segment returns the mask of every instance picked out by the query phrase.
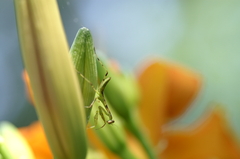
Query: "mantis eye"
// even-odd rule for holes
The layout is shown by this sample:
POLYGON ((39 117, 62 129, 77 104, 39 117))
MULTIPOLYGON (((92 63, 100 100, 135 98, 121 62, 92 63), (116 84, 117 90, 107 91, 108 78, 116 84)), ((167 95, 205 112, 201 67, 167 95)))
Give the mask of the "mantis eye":
POLYGON ((110 124, 114 123, 116 121, 112 120, 108 120, 107 123, 110 124))

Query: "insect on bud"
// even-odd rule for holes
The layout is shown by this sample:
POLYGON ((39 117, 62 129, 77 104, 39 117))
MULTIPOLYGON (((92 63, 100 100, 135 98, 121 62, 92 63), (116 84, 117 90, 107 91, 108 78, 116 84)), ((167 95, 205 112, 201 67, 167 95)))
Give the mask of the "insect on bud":
MULTIPOLYGON (((70 51, 76 72, 78 75, 78 81, 81 88, 85 106, 89 106, 92 102, 95 96, 95 90, 94 90, 97 86, 98 79, 97 75, 97 71, 96 58, 95 49, 93 44, 93 40, 89 29, 88 29, 84 27, 80 29, 79 29, 78 33, 77 33, 72 45, 70 51)), ((89 108, 85 109, 86 117, 87 122, 88 122, 90 115, 91 111, 91 107, 87 107, 89 108)))

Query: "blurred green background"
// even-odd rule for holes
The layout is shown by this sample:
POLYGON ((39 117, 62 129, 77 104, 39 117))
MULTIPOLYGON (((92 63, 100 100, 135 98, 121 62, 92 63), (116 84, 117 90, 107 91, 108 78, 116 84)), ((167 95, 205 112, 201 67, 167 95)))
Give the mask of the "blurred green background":
MULTIPOLYGON (((204 83, 202 89, 197 98, 189 109, 178 122, 182 124, 190 124, 204 114, 205 111, 215 102, 221 103, 226 109, 226 114, 233 129, 240 140, 240 127, 238 123, 240 120, 240 85, 239 81, 240 71, 240 1, 234 0, 198 0, 194 1, 190 0, 132 1, 103 1, 59 0, 59 6, 67 36, 70 46, 78 29, 84 26, 89 28, 92 32, 96 48, 105 52, 111 58, 117 59, 124 70, 135 71, 140 64, 148 57, 154 55, 183 65, 201 74, 204 83)), ((0 0, 0 7, 0 111, 0 120, 7 120, 12 122, 18 126, 23 126, 27 125, 37 118, 34 110, 27 100, 21 75, 23 67, 18 40, 15 19, 13 1, 5 0, 0 0)))

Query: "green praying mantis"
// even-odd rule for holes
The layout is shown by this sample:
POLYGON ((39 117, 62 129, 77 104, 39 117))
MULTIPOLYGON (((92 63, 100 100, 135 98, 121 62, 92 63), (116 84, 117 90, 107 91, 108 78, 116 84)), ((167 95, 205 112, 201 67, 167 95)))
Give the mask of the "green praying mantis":
MULTIPOLYGON (((95 88, 91 82, 82 74, 78 71, 76 70, 78 74, 90 84, 94 91, 95 91, 96 95, 92 102, 89 106, 85 106, 85 108, 91 108, 94 104, 96 101, 100 101, 104 106, 105 107, 99 106, 98 105, 98 110, 97 110, 95 115, 94 116, 94 126, 89 127, 91 128, 95 128, 98 122, 98 116, 100 115, 104 123, 100 128, 96 128, 98 129, 102 128, 107 124, 113 124, 114 122, 112 114, 108 106, 104 96, 104 92, 105 88, 110 80, 111 80, 111 77, 108 77, 108 72, 105 68, 106 72, 98 87, 99 88, 95 88), (105 118, 104 114, 108 116, 108 120, 105 118)), ((96 58, 100 64, 104 67, 102 63, 98 57, 97 56, 95 51, 96 58)))
MULTIPOLYGON (((92 93, 89 93, 89 91, 85 92, 85 94, 90 94, 86 98, 90 96, 94 95, 93 92, 95 92, 95 97, 94 97, 93 101, 87 99, 89 105, 84 108, 91 110, 91 109, 96 101, 100 102, 102 105, 98 106, 98 110, 97 110, 95 115, 94 116, 94 126, 91 126, 91 128, 95 128, 98 122, 98 118, 100 114, 100 116, 104 122, 104 123, 99 129, 104 127, 106 124, 110 124, 114 123, 113 117, 111 112, 108 106, 104 96, 104 91, 108 83, 111 79, 112 78, 108 77, 108 72, 106 68, 105 68, 103 64, 97 56, 95 48, 93 44, 93 40, 89 29, 88 29, 84 27, 80 29, 79 30, 75 38, 71 47, 70 52, 72 57, 76 72, 79 74, 78 78, 83 78, 92 88, 95 91, 91 91, 92 93), (106 72, 103 78, 98 86, 96 80, 97 76, 96 71, 97 67, 96 64, 97 60, 101 65, 106 71, 106 72), (106 116, 108 116, 108 119, 106 119, 106 116), (90 79, 94 81, 92 81, 88 80, 90 79)), ((83 88, 86 88, 86 85, 84 84, 83 88)), ((86 89, 82 89, 82 91, 84 90, 86 89)), ((88 110, 86 111, 89 112, 88 110)))

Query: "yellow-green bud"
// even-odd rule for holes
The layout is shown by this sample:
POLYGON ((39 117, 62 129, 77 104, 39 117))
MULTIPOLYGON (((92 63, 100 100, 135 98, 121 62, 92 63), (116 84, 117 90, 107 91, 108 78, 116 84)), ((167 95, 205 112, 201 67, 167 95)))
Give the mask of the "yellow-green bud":
MULTIPOLYGON (((115 72, 107 62, 107 60, 103 60, 104 64, 103 64, 106 68, 110 78, 111 76, 111 80, 106 88, 104 92, 106 96, 107 99, 112 106, 112 107, 116 112, 119 116, 126 120, 128 120, 132 114, 132 112, 136 107, 138 103, 140 94, 139 91, 138 84, 136 80, 133 75, 129 74, 124 74, 120 72, 116 71, 115 72)), ((97 66, 98 68, 98 74, 101 80, 104 75, 106 71, 104 67, 103 67, 99 62, 97 66)))
MULTIPOLYGON (((138 103, 140 93, 136 79, 131 75, 128 75, 117 72, 111 69, 109 65, 105 63, 106 68, 108 69, 109 75, 113 79, 109 83, 104 92, 107 98, 107 99, 112 106, 116 113, 121 117, 124 122, 124 124, 127 128, 139 141, 141 143, 147 154, 150 159, 155 159, 156 157, 150 144, 146 137, 141 130, 139 123, 138 117, 135 109, 138 103)), ((100 65, 98 65, 98 72, 99 76, 103 76, 105 71, 103 67, 100 65)))
POLYGON ((83 100, 76 73, 69 54, 69 50, 61 20, 56 0, 15 0, 16 17, 18 26, 18 30, 24 64, 30 79, 34 97, 37 113, 39 118, 42 123, 51 149, 55 159, 85 159, 87 151, 86 126, 86 121, 83 100))

